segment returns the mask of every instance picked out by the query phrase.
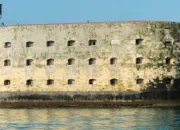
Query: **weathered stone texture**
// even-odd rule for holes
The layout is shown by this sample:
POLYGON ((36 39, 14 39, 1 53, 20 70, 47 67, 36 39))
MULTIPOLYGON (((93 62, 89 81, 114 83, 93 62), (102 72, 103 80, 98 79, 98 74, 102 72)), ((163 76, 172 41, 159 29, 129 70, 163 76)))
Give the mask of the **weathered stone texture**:
POLYGON ((139 91, 147 88, 150 81, 152 82, 157 78, 162 79, 166 77, 174 78, 178 78, 179 71, 177 66, 178 62, 177 58, 179 50, 176 47, 180 46, 175 34, 178 34, 179 27, 179 23, 161 22, 115 22, 113 23, 95 23, 69 24, 35 25, 21 25, 0 27, 0 91, 128 91, 139 91), (170 56, 173 60, 173 63, 169 65, 165 65, 165 58, 170 56), (112 78, 118 79, 118 85, 113 86, 109 83, 112 78), (113 65, 110 65, 110 60, 113 56, 117 58, 117 64, 113 65), (54 65, 48 66, 46 65, 46 61, 51 58, 54 59, 54 65), (88 60, 91 58, 96 58, 96 64, 90 66, 88 60), (11 59, 11 66, 4 66, 4 59, 11 59), (75 58, 75 65, 70 65, 67 64, 69 58, 75 58), (89 46, 88 44, 89 40, 97 40, 96 46, 89 46), (142 64, 136 65, 136 59, 138 56, 143 58, 142 64), (26 59, 33 59, 33 65, 30 66, 26 66, 26 59), (164 44, 165 40, 170 40, 172 41, 172 47, 166 46, 164 44), (26 80, 31 79, 33 80, 33 86, 26 86, 26 80), (47 47, 46 42, 51 40, 55 42, 54 46, 47 47), (68 40, 75 40, 75 46, 67 46, 68 40), (75 84, 71 85, 66 84, 68 79, 75 79, 75 84), (135 45, 136 39, 143 39, 142 45, 135 45), (4 42, 11 42, 11 48, 4 48, 4 42), (54 79, 54 85, 47 85, 47 79, 54 79), (33 46, 28 48, 25 46, 28 41, 34 42, 33 46), (5 86, 3 81, 7 79, 11 80, 11 84, 6 86, 5 86), (89 85, 89 79, 96 79, 96 84, 92 85, 89 85), (136 79, 140 79, 144 79, 143 84, 136 84, 136 79))

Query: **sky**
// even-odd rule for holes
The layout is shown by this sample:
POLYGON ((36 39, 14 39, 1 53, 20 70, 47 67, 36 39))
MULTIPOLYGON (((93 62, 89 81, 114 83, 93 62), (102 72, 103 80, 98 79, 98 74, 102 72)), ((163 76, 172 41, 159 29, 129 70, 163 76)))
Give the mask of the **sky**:
POLYGON ((15 24, 36 24, 59 23, 85 22, 89 21, 92 22, 115 21, 121 21, 142 20, 146 20, 169 21, 180 21, 180 0, 0 0, 0 4, 3 4, 3 13, 1 21, 3 21, 6 25, 15 24))

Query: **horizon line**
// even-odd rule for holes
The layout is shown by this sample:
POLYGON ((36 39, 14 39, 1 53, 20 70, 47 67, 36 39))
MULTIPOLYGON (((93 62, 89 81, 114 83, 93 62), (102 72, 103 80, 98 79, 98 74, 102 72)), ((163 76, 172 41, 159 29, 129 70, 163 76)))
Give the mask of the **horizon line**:
POLYGON ((7 25, 2 22, 1 27, 16 26, 26 26, 41 25, 54 25, 69 24, 92 24, 107 23, 132 23, 130 22, 134 23, 132 22, 138 23, 136 22, 141 23, 141 22, 144 23, 153 23, 157 22, 172 23, 180 23, 180 21, 167 21, 163 20, 165 21, 161 20, 130 20, 114 21, 92 21, 92 22, 87 20, 87 22, 65 22, 49 23, 40 23, 24 24, 17 24, 19 23, 15 24, 11 24, 7 25), (5 25, 2 25, 3 24, 5 25))

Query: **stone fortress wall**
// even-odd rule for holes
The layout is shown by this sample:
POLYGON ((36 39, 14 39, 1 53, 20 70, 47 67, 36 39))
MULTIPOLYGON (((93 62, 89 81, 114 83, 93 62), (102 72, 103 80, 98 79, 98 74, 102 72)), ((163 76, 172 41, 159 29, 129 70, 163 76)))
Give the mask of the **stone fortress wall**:
POLYGON ((179 82, 179 60, 180 44, 178 35, 180 34, 180 23, 172 22, 131 21, 129 22, 115 22, 93 23, 52 24, 42 25, 16 25, 0 27, 0 91, 79 91, 77 92, 86 91, 139 91, 151 89, 172 89, 176 87, 179 82))

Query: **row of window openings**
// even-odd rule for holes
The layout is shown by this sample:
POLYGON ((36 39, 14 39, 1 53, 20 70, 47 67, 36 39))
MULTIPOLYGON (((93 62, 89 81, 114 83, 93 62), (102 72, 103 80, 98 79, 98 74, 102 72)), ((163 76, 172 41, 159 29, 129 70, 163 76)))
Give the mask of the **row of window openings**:
MULTIPOLYGON (((118 79, 111 79, 110 82, 111 85, 114 86, 118 84, 118 79)), ((33 81, 34 80, 30 79, 26 81, 26 85, 28 86, 32 86, 33 85, 33 81)), ((67 81, 68 85, 70 85, 75 84, 75 80, 74 79, 70 79, 67 81)), ((135 83, 140 85, 144 83, 144 79, 138 79, 135 81, 137 82, 135 83)), ((90 79, 89 81, 89 85, 94 85, 96 83, 96 79, 90 79)), ((53 85, 54 84, 54 80, 50 79, 48 80, 47 81, 47 85, 53 85)), ((9 80, 4 80, 4 85, 10 85, 11 81, 9 80)), ((166 79, 165 82, 167 84, 171 84, 173 80, 171 79, 166 79)))
MULTIPOLYGON (((74 40, 70 40, 67 42, 67 46, 74 46, 76 41, 74 40)), ((97 41, 98 40, 89 40, 89 46, 91 46, 96 45, 97 41)), ((46 45, 48 46, 46 47, 54 46, 54 43, 56 42, 52 41, 47 41, 46 45)), ((134 44, 138 45, 142 44, 144 39, 136 39, 136 43, 134 44)), ((26 47, 32 47, 34 43, 35 42, 30 41, 28 42, 26 42, 26 47)), ((11 46, 11 42, 6 42, 4 45, 5 48, 10 48, 11 46)), ((172 41, 170 40, 165 40, 164 44, 167 45, 172 45, 172 41)))
MULTIPOLYGON (((74 46, 74 45, 76 41, 74 40, 70 40, 67 42, 67 46, 74 46)), ((89 46, 96 45, 97 40, 89 40, 89 46)), ((30 41, 28 42, 26 42, 26 47, 32 47, 34 43, 35 42, 30 41)), ((47 47, 52 46, 54 46, 54 43, 56 42, 52 41, 47 41, 47 47)), ((144 39, 136 39, 136 45, 142 44, 143 40, 144 39)), ((12 47, 11 46, 11 42, 6 42, 4 46, 6 48, 12 47)))
MULTIPOLYGON (((67 46, 74 46, 75 44, 75 40, 70 40, 67 42, 67 46)), ((53 41, 47 41, 47 44, 46 42, 47 47, 54 46, 55 42, 53 41)), ((28 41, 30 42, 26 42, 26 47, 32 47, 34 43, 35 42, 28 41)), ((89 46, 96 45, 96 40, 89 40, 89 46)), ((11 42, 7 42, 4 44, 4 48, 10 48, 11 46, 11 42)))
MULTIPOLYGON (((136 64, 141 64, 143 60, 143 58, 142 57, 138 57, 137 59, 136 57, 136 64)), ((69 59, 68 58, 68 63, 66 64, 70 65, 73 65, 75 63, 75 59, 71 59, 73 58, 69 59)), ((89 61, 89 65, 92 65, 96 63, 96 59, 94 58, 90 58, 89 61)), ((50 65, 54 65, 54 59, 48 59, 47 62, 48 67, 50 65)), ((111 66, 112 65, 117 63, 117 58, 111 58, 110 61, 111 66)), ((11 65, 11 61, 9 60, 5 60, 4 62, 4 66, 10 66, 11 65)), ((33 59, 29 59, 26 61, 26 65, 28 66, 32 65, 33 59)), ((166 58, 165 63, 167 64, 171 64, 171 58, 167 57, 169 58, 166 58)))
MULTIPOLYGON (((33 80, 30 79, 26 81, 26 85, 31 86, 29 85, 33 85, 33 80)), ((73 79, 69 79, 67 82, 69 85, 74 84, 75 84, 75 80, 73 79)), ((54 84, 54 80, 50 79, 48 80, 47 81, 47 85, 53 85, 54 84)), ((96 80, 97 79, 90 79, 89 82, 90 86, 91 85, 95 84, 96 80)), ((10 85, 11 81, 9 80, 4 80, 4 85, 10 85)))
MULTIPOLYGON (((143 58, 142 57, 138 57, 137 59, 136 57, 136 64, 141 64, 143 62, 143 58)), ((165 59, 165 63, 169 65, 172 63, 172 58, 168 57, 165 59)))
MULTIPOLYGON (((168 39, 167 38, 164 42, 164 45, 168 46, 172 45, 172 40, 168 39)), ((136 39, 136 45, 140 45, 143 44, 143 40, 145 39, 136 39)))
MULTIPOLYGON (((96 63, 96 59, 94 58, 90 58, 89 61, 89 65, 92 65, 96 63)), ((70 58, 69 60, 68 58, 68 63, 66 64, 71 65, 75 63, 75 59, 70 58)), ((47 61, 47 65, 54 65, 54 59, 48 59, 47 61)), ((33 59, 29 59, 27 60, 26 61, 26 65, 28 66, 32 65, 33 61, 33 59)), ((11 65, 11 61, 9 60, 4 60, 4 66, 10 66, 11 65)), ((116 64, 117 58, 111 58, 110 60, 110 64, 116 64)))
MULTIPOLYGON (((166 78, 168 79, 164 79, 164 83, 167 84, 173 84, 174 80, 170 78, 166 78)), ((136 80, 136 84, 143 84, 144 83, 144 79, 140 79, 142 78, 136 80)))
MULTIPOLYGON (((118 84, 118 79, 111 79, 110 82, 110 84, 114 86, 114 85, 118 84)), ((26 85, 28 86, 32 86, 33 85, 33 81, 34 80, 30 79, 26 81, 26 85)), ((67 81, 68 85, 70 85, 75 84, 75 80, 74 79, 70 79, 67 81)), ((96 79, 90 79, 89 81, 89 85, 94 85, 96 83, 96 79)), ((54 84, 54 80, 50 79, 48 80, 47 81, 47 85, 53 85, 54 84)), ((11 83, 11 81, 9 80, 4 80, 4 85, 10 85, 11 83)), ((143 79, 137 79, 136 82, 138 84, 143 84, 143 79)))

